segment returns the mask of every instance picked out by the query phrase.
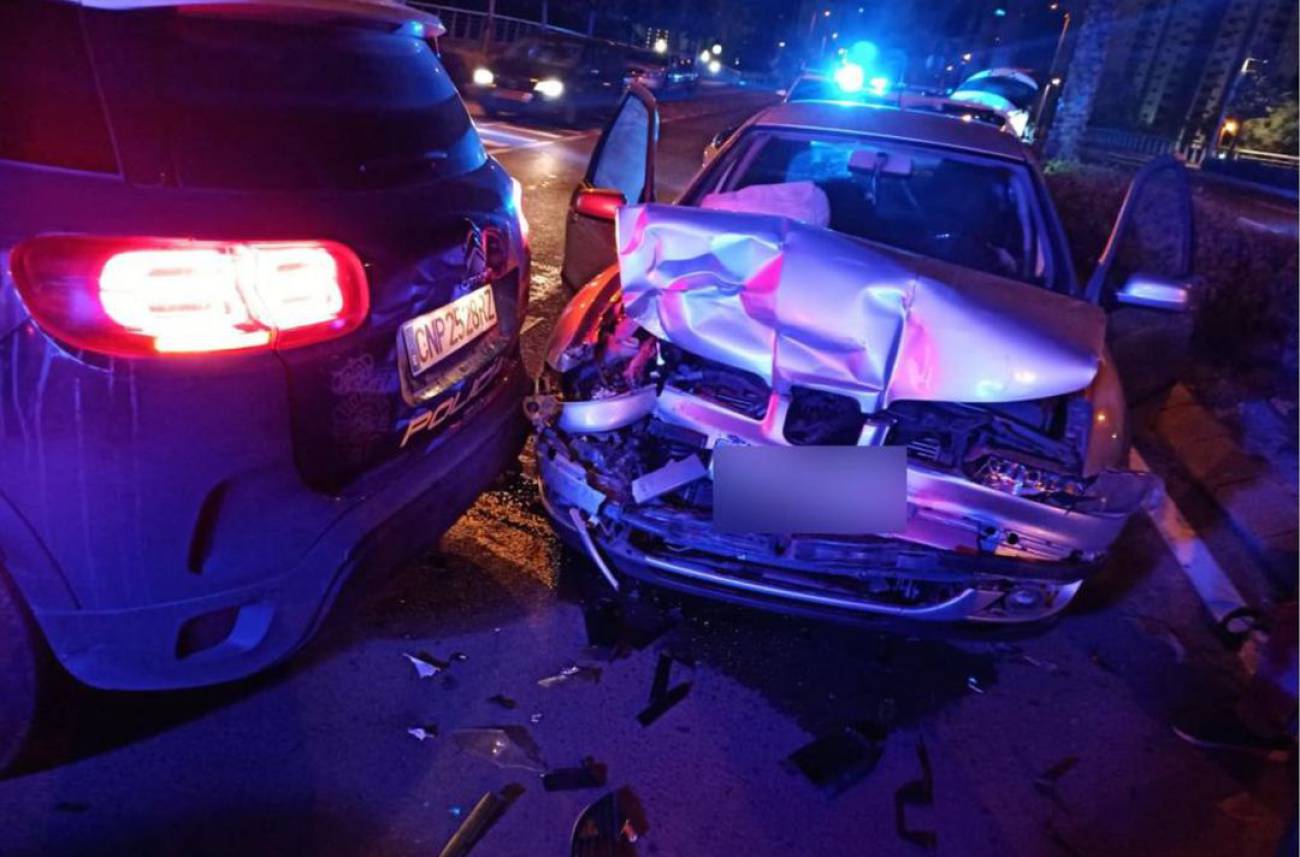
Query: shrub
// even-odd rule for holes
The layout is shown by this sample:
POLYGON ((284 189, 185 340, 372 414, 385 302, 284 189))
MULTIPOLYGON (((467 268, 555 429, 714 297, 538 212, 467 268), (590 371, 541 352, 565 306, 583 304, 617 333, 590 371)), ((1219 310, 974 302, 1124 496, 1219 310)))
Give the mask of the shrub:
MULTIPOLYGON (((1294 237, 1266 232, 1243 224, 1240 214, 1214 196, 1195 191, 1193 200, 1196 241, 1194 272, 1199 279, 1192 338, 1194 359, 1235 369, 1270 367, 1280 370, 1293 382, 1297 365, 1297 243, 1294 237)), ((1049 163, 1046 178, 1071 244, 1076 271, 1085 279, 1104 247, 1130 178, 1119 170, 1074 164, 1049 163)))

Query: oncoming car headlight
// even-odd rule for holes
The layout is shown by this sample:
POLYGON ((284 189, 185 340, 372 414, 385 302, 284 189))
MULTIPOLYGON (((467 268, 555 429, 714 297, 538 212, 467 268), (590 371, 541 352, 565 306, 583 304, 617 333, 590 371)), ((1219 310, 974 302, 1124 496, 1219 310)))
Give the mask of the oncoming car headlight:
POLYGON ((562 96, 565 88, 563 82, 557 79, 551 78, 538 81, 534 86, 534 91, 546 98, 554 99, 562 96))
POLYGON ((491 70, 483 67, 479 67, 474 70, 472 78, 474 84, 480 86, 493 86, 495 79, 495 75, 491 70))

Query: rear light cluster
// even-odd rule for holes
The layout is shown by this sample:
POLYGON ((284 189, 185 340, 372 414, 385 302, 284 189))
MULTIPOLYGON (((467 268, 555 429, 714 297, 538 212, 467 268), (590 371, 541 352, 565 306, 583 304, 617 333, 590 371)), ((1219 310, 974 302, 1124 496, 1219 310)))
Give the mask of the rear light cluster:
POLYGON ((112 355, 191 354, 301 346, 342 336, 362 325, 369 311, 369 292, 360 260, 349 248, 334 242, 217 242, 146 238, 106 238, 75 236, 42 236, 23 243, 12 252, 11 263, 17 287, 33 319, 52 336, 74 347, 112 355))

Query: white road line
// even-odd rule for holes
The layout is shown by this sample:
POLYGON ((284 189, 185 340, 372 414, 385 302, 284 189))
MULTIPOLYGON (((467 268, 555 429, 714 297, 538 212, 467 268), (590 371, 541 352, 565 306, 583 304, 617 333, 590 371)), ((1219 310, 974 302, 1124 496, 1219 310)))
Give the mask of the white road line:
MULTIPOLYGON (((1236 609, 1248 606, 1244 598, 1213 556, 1194 528, 1170 498, 1166 494, 1157 509, 1149 513, 1150 518, 1204 605, 1217 624, 1236 609)), ((1129 465, 1136 470, 1149 471, 1149 467, 1135 447, 1130 453, 1129 465)), ((1251 646, 1243 646, 1238 653, 1249 666, 1253 666, 1254 654, 1251 646)))

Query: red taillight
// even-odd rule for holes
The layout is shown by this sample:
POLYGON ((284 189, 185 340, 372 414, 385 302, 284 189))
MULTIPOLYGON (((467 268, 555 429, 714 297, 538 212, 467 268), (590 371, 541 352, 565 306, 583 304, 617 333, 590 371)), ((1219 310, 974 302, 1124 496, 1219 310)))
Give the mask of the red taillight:
POLYGON ((11 265, 20 294, 36 322, 50 334, 74 347, 115 355, 206 353, 270 347, 288 348, 331 339, 357 329, 368 314, 369 296, 364 272, 354 252, 336 242, 216 242, 157 239, 42 236, 23 243, 13 250, 11 265))

